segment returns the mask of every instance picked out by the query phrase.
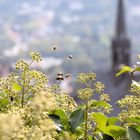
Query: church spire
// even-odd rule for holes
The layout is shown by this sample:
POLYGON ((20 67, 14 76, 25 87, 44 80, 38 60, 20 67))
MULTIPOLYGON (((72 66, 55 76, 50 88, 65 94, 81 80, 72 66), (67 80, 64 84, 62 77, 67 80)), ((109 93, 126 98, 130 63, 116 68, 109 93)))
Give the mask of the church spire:
POLYGON ((116 0, 118 1, 117 6, 117 12, 116 27, 116 31, 114 39, 113 37, 112 46, 112 68, 114 72, 114 70, 116 71, 120 66, 121 65, 130 65, 130 41, 128 37, 127 36, 126 31, 125 14, 124 4, 124 0, 116 0))
POLYGON ((116 36, 119 37, 127 35, 126 34, 126 29, 125 20, 124 5, 124 1, 122 0, 118 0, 117 15, 116 31, 116 36))

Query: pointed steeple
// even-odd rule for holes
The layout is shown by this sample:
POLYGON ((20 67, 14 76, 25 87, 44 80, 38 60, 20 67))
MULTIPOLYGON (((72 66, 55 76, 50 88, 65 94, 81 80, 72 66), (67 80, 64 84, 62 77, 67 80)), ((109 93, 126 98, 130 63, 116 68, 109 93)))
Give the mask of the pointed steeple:
POLYGON ((117 15, 117 19, 116 23, 117 21, 116 26, 116 36, 119 37, 124 36, 122 37, 126 36, 126 27, 125 20, 124 5, 124 1, 122 0, 118 0, 117 15))
POLYGON ((130 41, 128 37, 127 38, 126 28, 125 17, 124 0, 117 0, 118 4, 117 2, 117 12, 116 25, 116 29, 115 29, 116 31, 115 36, 112 41, 112 68, 114 72, 114 70, 117 71, 121 64, 122 65, 130 65, 130 41))

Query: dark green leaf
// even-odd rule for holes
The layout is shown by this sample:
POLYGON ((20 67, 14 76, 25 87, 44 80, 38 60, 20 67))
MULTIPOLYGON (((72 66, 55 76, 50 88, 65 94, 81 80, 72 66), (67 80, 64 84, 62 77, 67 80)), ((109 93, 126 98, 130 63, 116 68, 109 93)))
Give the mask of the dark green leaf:
POLYGON ((131 127, 135 128, 139 133, 140 131, 140 125, 136 125, 135 127, 134 125, 131 127))
POLYGON ((55 110, 50 114, 53 114, 59 116, 60 119, 63 120, 67 120, 68 118, 64 111, 61 109, 57 109, 55 110))
POLYGON ((110 136, 106 134, 103 134, 103 140, 114 140, 113 137, 110 136))
POLYGON ((60 116, 55 115, 51 115, 51 113, 49 116, 55 123, 56 124, 58 129, 63 129, 62 126, 61 121, 59 117, 60 116))
POLYGON ((56 109, 56 110, 50 113, 50 115, 54 115, 59 117, 62 125, 65 130, 68 130, 69 129, 68 118, 64 111, 61 109, 56 109))
POLYGON ((130 126, 130 127, 127 128, 127 136, 129 140, 140 140, 140 133, 134 128, 130 126))
POLYGON ((78 109, 73 112, 72 113, 70 117, 69 122, 72 132, 75 132, 76 128, 81 125, 84 121, 84 119, 85 109, 79 108, 81 109, 78 109))

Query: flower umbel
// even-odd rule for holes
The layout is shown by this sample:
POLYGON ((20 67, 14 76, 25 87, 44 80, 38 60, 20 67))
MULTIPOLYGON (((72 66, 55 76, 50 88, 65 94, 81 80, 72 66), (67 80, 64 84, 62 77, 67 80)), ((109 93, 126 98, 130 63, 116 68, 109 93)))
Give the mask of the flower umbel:
POLYGON ((78 75, 77 80, 79 83, 87 83, 88 81, 92 81, 96 80, 96 74, 92 72, 90 73, 82 73, 78 75))
POLYGON ((36 52, 31 52, 30 55, 31 59, 34 61, 38 62, 42 60, 41 55, 40 53, 36 52))
POLYGON ((18 60, 15 65, 15 68, 18 70, 22 70, 29 69, 29 64, 23 60, 18 60))
POLYGON ((104 84, 101 83, 101 82, 97 82, 93 85, 95 86, 95 90, 98 94, 99 93, 103 92, 105 87, 104 84))
POLYGON ((87 100, 85 99, 90 99, 93 94, 93 90, 90 88, 86 88, 78 90, 78 95, 80 99, 82 99, 87 100))

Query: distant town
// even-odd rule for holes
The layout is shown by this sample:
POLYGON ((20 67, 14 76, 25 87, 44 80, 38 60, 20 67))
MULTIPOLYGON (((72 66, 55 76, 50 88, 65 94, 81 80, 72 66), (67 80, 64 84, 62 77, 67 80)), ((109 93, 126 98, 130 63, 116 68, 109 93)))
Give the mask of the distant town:
MULTIPOLYGON (((105 0, 107 1, 99 0, 93 3, 93 0, 53 0, 49 1, 21 0, 16 1, 10 0, 1 0, 0 3, 0 47, 0 62, 1 66, 0 75, 6 75, 13 67, 13 65, 17 59, 27 57, 30 51, 39 51, 45 59, 47 63, 39 66, 44 70, 44 65, 48 65, 52 62, 52 66, 45 67, 46 71, 52 71, 52 67, 54 67, 53 71, 56 72, 57 68, 65 72, 71 72, 75 74, 81 71, 86 71, 100 69, 108 69, 111 65, 109 61, 110 57, 110 41, 114 34, 115 14, 116 13, 115 8, 116 0, 105 0), (71 54, 73 54, 74 61, 68 62, 63 61, 71 54), (57 46, 57 50, 53 53, 51 48, 55 45, 57 46)), ((128 27, 128 33, 132 40, 132 60, 135 61, 136 57, 135 57, 140 51, 139 47, 140 41, 140 2, 137 0, 128 0, 126 4, 128 27)))

